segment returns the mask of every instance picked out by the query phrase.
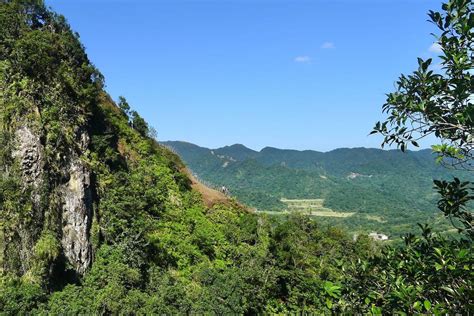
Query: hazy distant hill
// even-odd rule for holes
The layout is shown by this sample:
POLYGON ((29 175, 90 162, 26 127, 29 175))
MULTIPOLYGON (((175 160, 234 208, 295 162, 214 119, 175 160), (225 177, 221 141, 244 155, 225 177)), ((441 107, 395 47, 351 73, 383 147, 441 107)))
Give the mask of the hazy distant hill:
POLYGON ((323 207, 346 215, 349 211, 355 215, 343 218, 319 217, 320 221, 336 222, 348 226, 354 230, 370 230, 377 229, 393 233, 406 231, 414 227, 416 223, 435 218, 441 222, 436 206, 437 197, 432 184, 432 179, 449 178, 456 176, 470 176, 459 171, 448 170, 436 164, 431 150, 410 151, 406 153, 396 150, 387 150, 360 148, 342 148, 327 152, 287 150, 268 147, 255 151, 239 144, 216 149, 209 149, 185 142, 174 141, 162 143, 177 152, 200 179, 216 186, 227 186, 234 197, 261 211, 281 211, 289 208, 281 199, 323 199, 323 207))

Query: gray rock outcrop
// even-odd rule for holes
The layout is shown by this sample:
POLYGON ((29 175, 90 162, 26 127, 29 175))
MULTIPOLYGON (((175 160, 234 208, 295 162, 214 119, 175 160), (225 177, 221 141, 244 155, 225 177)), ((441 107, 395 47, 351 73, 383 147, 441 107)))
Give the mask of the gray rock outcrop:
POLYGON ((30 199, 32 203, 32 208, 25 220, 20 223, 17 232, 19 239, 19 252, 22 263, 21 273, 25 273, 30 269, 35 245, 45 226, 45 213, 55 214, 57 220, 52 220, 47 224, 62 225, 48 228, 60 233, 62 250, 63 254, 77 273, 83 274, 91 264, 92 258, 92 252, 90 238, 90 230, 92 215, 92 202, 90 172, 85 164, 81 159, 81 153, 87 150, 89 143, 89 135, 84 131, 79 131, 76 149, 70 149, 68 153, 60 153, 66 156, 65 165, 61 167, 61 172, 65 179, 58 183, 46 183, 45 158, 45 151, 38 132, 27 126, 23 126, 15 131, 15 141, 12 156, 18 163, 20 169, 24 194, 30 194, 30 199), (51 192, 55 192, 55 203, 43 203, 51 192), (49 193, 45 193, 43 189, 45 183, 49 185, 49 193))
POLYGON ((41 187, 44 182, 43 178, 44 162, 44 150, 39 137, 37 133, 33 132, 32 128, 25 125, 15 131, 15 145, 12 154, 13 158, 17 159, 19 164, 23 183, 23 194, 29 193, 32 206, 27 217, 34 220, 21 221, 18 228, 19 246, 18 252, 21 263, 21 272, 26 273, 31 266, 31 260, 35 243, 41 232, 41 227, 40 223, 43 221, 44 213, 41 203, 41 187))
MULTIPOLYGON (((92 199, 90 177, 90 173, 78 155, 73 154, 68 167, 69 180, 60 190, 64 204, 62 211, 62 238, 61 242, 64 253, 66 257, 73 266, 77 272, 83 274, 89 266, 91 262, 91 245, 89 236, 92 216, 92 199)), ((81 133, 80 150, 86 150, 89 140, 86 133, 81 133)))

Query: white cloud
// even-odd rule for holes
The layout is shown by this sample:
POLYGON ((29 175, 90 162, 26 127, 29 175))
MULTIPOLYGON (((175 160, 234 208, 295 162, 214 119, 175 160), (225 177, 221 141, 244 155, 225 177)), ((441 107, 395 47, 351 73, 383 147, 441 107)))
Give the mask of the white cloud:
POLYGON ((321 48, 326 49, 331 49, 335 48, 335 44, 332 42, 324 42, 321 46, 321 48))
POLYGON ((428 50, 433 53, 441 53, 442 51, 441 45, 438 43, 436 42, 434 43, 430 46, 428 50))
POLYGON ((311 60, 312 59, 308 56, 298 56, 294 58, 294 61, 298 63, 309 63, 311 60))

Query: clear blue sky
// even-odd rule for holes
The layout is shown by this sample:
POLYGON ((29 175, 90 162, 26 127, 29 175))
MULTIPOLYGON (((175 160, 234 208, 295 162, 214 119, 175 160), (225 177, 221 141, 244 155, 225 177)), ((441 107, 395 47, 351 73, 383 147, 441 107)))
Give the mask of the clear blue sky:
POLYGON ((108 93, 116 100, 120 94, 156 129, 160 140, 183 140, 212 148, 238 143, 257 149, 267 146, 325 151, 340 147, 379 147, 381 139, 376 136, 367 136, 375 122, 382 119, 381 106, 384 102, 386 93, 391 92, 399 75, 416 69, 416 57, 436 56, 432 49, 434 26, 426 21, 428 9, 439 9, 442 2, 427 0, 354 0, 338 1, 260 0, 170 1, 134 0, 90 0, 68 1, 50 0, 46 3, 66 17, 74 30, 78 32, 90 58, 105 76, 108 93))

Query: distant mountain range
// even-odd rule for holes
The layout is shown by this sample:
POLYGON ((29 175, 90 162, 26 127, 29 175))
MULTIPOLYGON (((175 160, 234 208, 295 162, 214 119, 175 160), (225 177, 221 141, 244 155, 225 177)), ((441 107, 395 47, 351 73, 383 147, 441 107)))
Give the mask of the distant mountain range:
POLYGON ((161 143, 179 154, 196 176, 203 181, 216 187, 226 186, 237 199, 259 211, 269 211, 274 212, 290 210, 295 203, 290 200, 315 200, 307 202, 309 213, 323 215, 318 217, 318 221, 343 225, 355 231, 381 230, 392 234, 410 231, 415 227, 417 222, 436 221, 435 226, 444 227, 444 220, 440 218, 436 207, 437 195, 433 188, 433 179, 449 179, 455 176, 462 178, 473 176, 461 171, 450 170, 436 164, 435 157, 430 150, 410 151, 404 153, 398 150, 386 150, 366 148, 341 148, 327 152, 290 150, 267 147, 257 152, 240 144, 214 149, 209 149, 185 142, 177 141, 169 141, 161 143), (321 202, 321 209, 313 208, 321 202))

